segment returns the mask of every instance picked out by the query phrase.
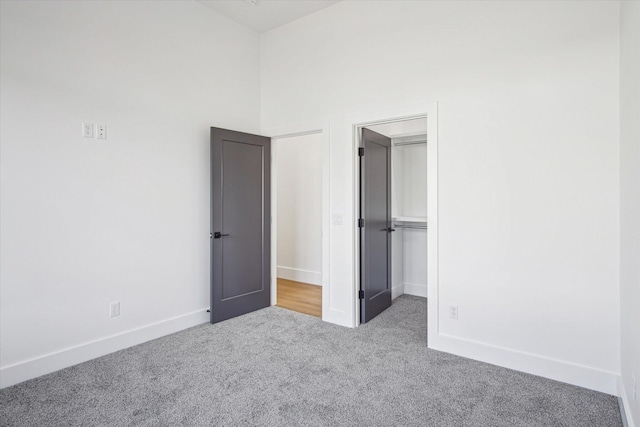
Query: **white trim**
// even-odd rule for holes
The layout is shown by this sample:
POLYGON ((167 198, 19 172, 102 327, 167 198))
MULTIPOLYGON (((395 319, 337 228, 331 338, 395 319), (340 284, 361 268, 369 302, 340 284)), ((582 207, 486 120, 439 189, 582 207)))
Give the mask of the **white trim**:
POLYGON ((322 282, 323 287, 322 292, 322 320, 325 321, 329 318, 330 285, 330 220, 331 216, 330 209, 330 189, 331 141, 331 126, 330 122, 325 122, 323 129, 323 163, 322 208, 323 211, 322 218, 323 227, 322 228, 322 282))
POLYGON ((331 127, 329 122, 321 121, 292 125, 282 128, 262 129, 261 134, 271 136, 272 140, 271 177, 271 269, 272 273, 271 282, 271 305, 277 305, 277 273, 278 269, 277 262, 277 170, 276 166, 277 150, 277 139, 322 133, 323 156, 322 163, 322 269, 320 286, 322 284, 322 320, 327 320, 328 312, 329 291, 330 263, 329 255, 330 245, 330 217, 329 208, 330 174, 330 135, 331 127))
POLYGON ((294 268, 290 267, 282 266, 277 266, 277 277, 289 280, 315 285, 322 285, 322 273, 319 271, 314 271, 294 268))
MULTIPOLYGON (((623 407, 624 412, 621 411, 621 416, 626 416, 626 427, 636 427, 635 420, 633 419, 633 415, 631 411, 631 404, 625 389, 622 377, 618 375, 617 382, 617 395, 621 399, 623 407)), ((625 421, 623 417, 623 422, 625 421)))
POLYGON ((399 284, 395 286, 392 286, 392 300, 406 293, 404 288, 404 284, 399 284))
MULTIPOLYGON (((438 108, 437 103, 431 103, 427 113, 427 137, 428 141, 427 146, 427 216, 429 229, 427 235, 427 266, 428 330, 438 333, 439 329, 439 237, 439 216, 438 151, 438 108)), ((427 346, 431 347, 429 339, 430 333, 427 339, 427 346)))
POLYGON ((526 352, 511 349, 490 344, 442 334, 429 333, 429 348, 523 372, 617 396, 617 382, 618 374, 583 365, 526 352))
POLYGON ((96 358, 195 326, 209 322, 209 314, 206 307, 199 310, 105 337, 80 344, 6 366, 0 369, 0 389, 96 358))
POLYGON ((404 283, 404 294, 427 298, 428 294, 428 289, 426 284, 404 283))

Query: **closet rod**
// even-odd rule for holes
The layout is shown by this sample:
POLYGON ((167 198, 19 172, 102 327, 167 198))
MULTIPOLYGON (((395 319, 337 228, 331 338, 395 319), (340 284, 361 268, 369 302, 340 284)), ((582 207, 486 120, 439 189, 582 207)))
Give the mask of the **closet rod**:
POLYGON ((427 140, 423 140, 421 141, 404 142, 400 142, 393 144, 396 146, 403 146, 412 145, 427 144, 427 140))
POLYGON ((429 227, 425 226, 419 226, 403 225, 399 225, 397 224, 393 226, 396 228, 402 228, 419 229, 426 229, 429 227))

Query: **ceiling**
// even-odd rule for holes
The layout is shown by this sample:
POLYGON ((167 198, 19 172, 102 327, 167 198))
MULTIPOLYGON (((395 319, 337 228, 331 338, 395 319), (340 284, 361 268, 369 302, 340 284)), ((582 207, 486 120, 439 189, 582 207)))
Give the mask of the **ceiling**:
POLYGON ((195 0, 200 3, 259 33, 265 32, 315 12, 338 2, 337 0, 330 1, 308 0, 195 0))

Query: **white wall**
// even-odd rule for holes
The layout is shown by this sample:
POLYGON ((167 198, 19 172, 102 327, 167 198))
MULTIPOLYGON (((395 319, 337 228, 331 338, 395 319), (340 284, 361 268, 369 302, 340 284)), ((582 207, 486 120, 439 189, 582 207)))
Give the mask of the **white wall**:
POLYGON ((640 2, 624 1, 621 5, 621 79, 620 84, 621 144, 620 150, 621 168, 621 324, 621 371, 622 385, 621 389, 626 405, 627 418, 632 418, 636 425, 640 425, 640 395, 633 401, 633 375, 640 384, 640 159, 640 2))
MULTIPOLYGON (((277 127, 289 122, 331 119, 332 129, 346 127, 349 116, 411 104, 438 100, 439 270, 439 338, 447 350, 592 388, 614 393, 619 364, 619 170, 619 4, 614 2, 357 2, 342 2, 263 35, 261 39, 261 79, 262 127, 277 127), (459 320, 446 318, 448 305, 459 305, 459 320)), ((332 310, 351 322, 354 273, 353 148, 350 140, 331 139, 331 210, 344 212, 347 226, 331 226, 330 284, 339 298, 330 301, 332 310)))
POLYGON ((207 320, 209 297, 209 126, 216 126, 255 132, 259 131, 259 36, 196 2, 173 1, 151 2, 71 1, 41 2, 1 1, 1 310, 1 382, 3 386, 207 320), (107 142, 80 138, 81 122, 107 124, 107 142), (113 319, 108 316, 110 301, 121 301, 121 316, 113 319))
MULTIPOLYGON (((427 145, 409 145, 396 149, 396 152, 403 151, 403 188, 401 216, 416 217, 427 217, 427 145)), ((405 293, 420 296, 427 297, 427 230, 423 230, 407 228, 403 230, 403 279, 405 293)))
POLYGON ((278 139, 275 141, 277 174, 277 277, 318 285, 322 285, 322 133, 312 134, 278 139))
POLYGON ((427 297, 428 292, 427 269, 427 230, 406 228, 402 230, 403 238, 403 285, 405 294, 427 297))
MULTIPOLYGON (((393 217, 412 217, 427 218, 427 144, 418 144, 393 147, 394 164, 394 181, 395 201, 393 217)), ((401 233, 402 246, 401 250, 402 288, 405 294, 427 297, 427 229, 397 228, 396 234, 401 233)), ((417 224, 424 226, 422 222, 417 224)))
POLYGON ((394 154, 402 151, 402 172, 403 176, 402 183, 401 205, 399 208, 398 216, 415 217, 427 217, 427 147, 424 143, 420 145, 408 145, 395 148, 394 154))

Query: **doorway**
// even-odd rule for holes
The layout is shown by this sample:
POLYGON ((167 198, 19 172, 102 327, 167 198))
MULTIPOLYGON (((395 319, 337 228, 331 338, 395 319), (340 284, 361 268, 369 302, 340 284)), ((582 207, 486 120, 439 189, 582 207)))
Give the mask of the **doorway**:
MULTIPOLYGON (((313 232, 314 237, 310 238, 321 251, 310 258, 316 260, 315 269, 289 268, 295 282, 311 282, 315 294, 321 294, 320 315, 324 321, 328 305, 329 291, 327 284, 329 276, 329 123, 316 123, 264 132, 274 137, 268 137, 211 127, 211 307, 211 324, 278 303, 278 265, 277 261, 278 223, 277 183, 278 161, 278 147, 282 146, 284 156, 288 154, 287 143, 301 143, 303 148, 305 141, 315 144, 313 149, 304 151, 303 159, 313 170, 314 187, 313 232), (318 174, 320 182, 320 197, 318 198, 318 174), (227 256, 230 248, 234 256, 227 256)), ((294 202, 282 202, 281 206, 299 212, 294 202)), ((296 179, 283 179, 284 182, 295 183, 296 179)), ((285 220, 282 227, 287 228, 291 223, 285 220)), ((286 274, 287 269, 280 268, 281 275, 286 274)), ((299 169, 300 162, 293 162, 299 169)), ((303 154, 299 149, 297 155, 303 154)))
POLYGON ((428 245, 427 221, 428 202, 428 143, 427 128, 428 122, 426 117, 411 118, 381 121, 355 127, 358 149, 358 248, 357 252, 358 274, 359 323, 366 323, 390 306, 393 299, 405 294, 427 298, 428 291, 427 249, 428 245))
POLYGON ((319 131, 273 138, 273 180, 274 244, 273 256, 275 261, 274 304, 283 308, 322 318, 323 250, 323 141, 323 134, 319 131))

